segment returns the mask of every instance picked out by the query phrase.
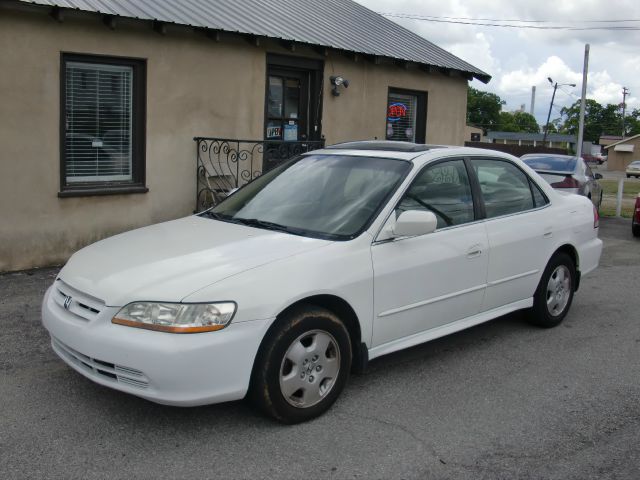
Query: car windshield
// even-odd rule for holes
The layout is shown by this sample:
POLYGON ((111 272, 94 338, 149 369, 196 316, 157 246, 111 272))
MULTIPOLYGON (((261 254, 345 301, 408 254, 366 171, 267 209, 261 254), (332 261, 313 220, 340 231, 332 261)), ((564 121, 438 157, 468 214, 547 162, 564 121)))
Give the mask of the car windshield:
POLYGON ((525 156, 521 158, 523 162, 533 169, 536 170, 566 172, 572 172, 576 169, 577 157, 554 156, 546 155, 544 156, 525 156))
POLYGON ((320 238, 347 239, 355 237, 363 231, 386 200, 395 190, 411 167, 409 162, 391 159, 342 155, 307 155, 289 162, 259 177, 236 192, 205 214, 220 220, 320 238))

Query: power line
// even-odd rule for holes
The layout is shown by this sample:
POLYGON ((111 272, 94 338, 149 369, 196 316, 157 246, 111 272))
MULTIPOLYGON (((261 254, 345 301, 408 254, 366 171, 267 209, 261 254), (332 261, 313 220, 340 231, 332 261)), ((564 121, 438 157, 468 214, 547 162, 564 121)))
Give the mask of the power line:
MULTIPOLYGON (((472 17, 456 17, 446 16, 422 15, 389 12, 377 12, 381 15, 388 16, 404 16, 417 19, 436 19, 455 20, 478 21, 501 22, 511 22, 534 23, 558 23, 554 20, 535 20, 513 19, 476 18, 472 17)), ((640 19, 610 19, 608 20, 563 20, 564 23, 573 23, 577 24, 582 23, 619 23, 640 22, 640 19)))
POLYGON ((512 28, 545 30, 566 31, 620 31, 636 31, 640 30, 640 26, 628 26, 576 27, 556 25, 537 25, 519 24, 497 23, 481 23, 481 21, 470 21, 450 20, 439 18, 432 18, 408 14, 380 13, 387 17, 424 21, 438 23, 478 26, 491 27, 512 28))

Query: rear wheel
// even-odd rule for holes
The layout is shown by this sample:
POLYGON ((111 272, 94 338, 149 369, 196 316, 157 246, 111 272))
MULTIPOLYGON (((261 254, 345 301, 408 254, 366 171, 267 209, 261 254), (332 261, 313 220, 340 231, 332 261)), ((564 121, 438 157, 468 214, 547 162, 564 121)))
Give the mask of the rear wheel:
POLYGON ((640 237, 640 225, 632 224, 632 232, 633 236, 638 237, 640 237))
POLYGON ((251 395, 254 402, 267 414, 284 423, 297 423, 312 419, 324 413, 335 401, 347 382, 352 360, 351 342, 346 327, 334 313, 321 307, 305 306, 294 309, 279 321, 277 326, 264 341, 257 358, 252 378, 251 395))
POLYGON ((530 323, 542 327, 548 328, 556 326, 562 322, 569 310, 572 302, 575 285, 576 269, 572 258, 564 252, 558 252, 550 260, 543 274, 534 296, 534 305, 527 313, 527 318, 530 323))

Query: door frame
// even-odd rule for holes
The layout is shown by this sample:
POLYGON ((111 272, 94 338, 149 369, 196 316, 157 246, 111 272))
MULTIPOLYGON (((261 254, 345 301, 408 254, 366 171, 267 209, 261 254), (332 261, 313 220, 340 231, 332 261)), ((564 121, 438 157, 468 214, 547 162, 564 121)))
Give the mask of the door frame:
POLYGON ((268 102, 270 69, 273 68, 277 70, 288 70, 294 72, 301 72, 309 75, 309 98, 307 112, 307 132, 301 132, 306 133, 308 141, 317 141, 322 139, 323 76, 324 68, 324 61, 307 58, 274 54, 266 54, 265 82, 264 110, 263 129, 263 139, 267 142, 266 133, 266 129, 268 122, 268 102))

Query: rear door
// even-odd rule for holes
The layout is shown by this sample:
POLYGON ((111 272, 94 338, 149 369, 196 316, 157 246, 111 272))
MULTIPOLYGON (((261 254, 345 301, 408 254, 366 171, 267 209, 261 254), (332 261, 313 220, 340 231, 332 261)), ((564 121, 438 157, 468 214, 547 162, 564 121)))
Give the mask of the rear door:
POLYGON ((471 163, 479 181, 486 217, 485 223, 491 252, 488 267, 487 286, 483 310, 488 311, 514 302, 532 297, 537 287, 538 280, 552 252, 553 244, 553 224, 547 212, 548 199, 529 177, 514 163, 506 159, 480 158, 471 158, 471 163))

